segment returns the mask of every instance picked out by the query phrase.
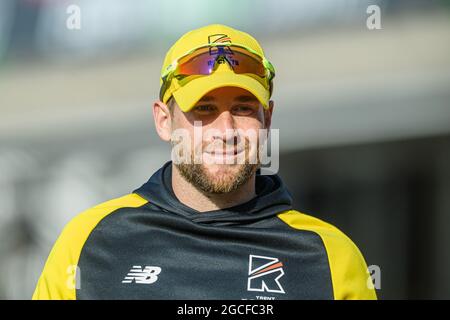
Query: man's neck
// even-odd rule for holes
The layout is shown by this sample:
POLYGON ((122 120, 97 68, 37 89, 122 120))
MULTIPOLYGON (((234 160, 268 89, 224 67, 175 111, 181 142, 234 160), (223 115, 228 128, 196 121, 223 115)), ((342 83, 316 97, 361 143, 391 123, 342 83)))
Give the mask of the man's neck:
POLYGON ((184 178, 176 166, 172 164, 172 187, 175 194, 179 201, 185 205, 194 209, 200 212, 204 212, 232 207, 247 202, 256 196, 255 187, 255 174, 244 184, 238 189, 232 192, 221 194, 213 194, 204 192, 199 190, 184 178))

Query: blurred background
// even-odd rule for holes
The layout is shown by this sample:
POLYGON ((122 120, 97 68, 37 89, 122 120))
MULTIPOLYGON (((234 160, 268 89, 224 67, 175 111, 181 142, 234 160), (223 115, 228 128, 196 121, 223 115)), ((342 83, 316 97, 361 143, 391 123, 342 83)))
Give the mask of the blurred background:
POLYGON ((376 292, 383 299, 450 299, 450 31, 450 1, 419 0, 253 0, 227 1, 192 0, 132 1, 110 0, 0 0, 0 299, 29 299, 51 247, 65 224, 78 213, 96 204, 130 192, 143 183, 169 158, 169 147, 159 140, 154 129, 151 107, 159 92, 159 74, 165 52, 184 32, 211 23, 223 23, 250 33, 259 40, 276 69, 273 128, 280 128, 280 173, 294 197, 296 209, 333 223, 353 239, 365 256, 368 265, 378 265, 381 271, 381 289, 376 292), (371 14, 366 11, 369 5, 379 5, 381 29, 369 29, 366 23, 371 14), (67 8, 74 3, 80 11, 80 29, 67 28, 67 21, 73 12, 67 8))

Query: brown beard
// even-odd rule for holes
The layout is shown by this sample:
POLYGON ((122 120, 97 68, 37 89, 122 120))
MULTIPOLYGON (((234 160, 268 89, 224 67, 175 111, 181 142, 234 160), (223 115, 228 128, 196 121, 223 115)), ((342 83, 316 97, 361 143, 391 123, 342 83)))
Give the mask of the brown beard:
MULTIPOLYGON (((222 176, 211 177, 203 163, 197 163, 194 161, 195 157, 195 151, 191 155, 191 159, 190 163, 173 163, 178 169, 181 175, 187 181, 203 192, 214 194, 225 194, 237 190, 250 179, 260 166, 259 151, 259 147, 257 144, 256 163, 250 163, 249 159, 250 143, 247 138, 245 141, 245 162, 242 164, 221 164, 230 168, 236 166, 240 166, 235 174, 225 174, 222 176)), ((173 146, 175 142, 171 141, 173 146)), ((206 147, 203 144, 203 149, 206 147)))
POLYGON ((234 191, 238 189, 249 180, 256 171, 259 166, 258 164, 251 164, 247 162, 243 164, 239 164, 239 170, 231 177, 227 176, 216 179, 212 179, 208 174, 206 169, 203 164, 194 164, 196 163, 189 164, 181 163, 175 165, 179 170, 181 175, 190 183, 203 192, 215 194, 222 194, 234 191))

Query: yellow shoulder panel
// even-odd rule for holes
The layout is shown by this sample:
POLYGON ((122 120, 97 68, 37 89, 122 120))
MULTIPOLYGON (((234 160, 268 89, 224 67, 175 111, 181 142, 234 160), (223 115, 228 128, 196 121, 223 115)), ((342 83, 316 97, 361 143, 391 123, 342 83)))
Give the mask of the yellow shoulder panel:
POLYGON ((314 232, 320 236, 324 244, 328 257, 332 280, 334 298, 338 300, 349 299, 359 299, 366 300, 377 299, 369 274, 366 263, 361 253, 351 239, 338 229, 330 224, 326 223, 321 220, 307 215, 294 210, 290 210, 277 215, 280 219, 293 228, 301 230, 305 230, 314 232))
POLYGON ((60 299, 69 300, 76 299, 76 274, 78 261, 81 253, 82 248, 90 233, 103 218, 120 208, 129 207, 138 207, 147 203, 147 200, 133 193, 100 204, 81 213, 74 218, 67 224, 54 245, 51 251, 38 282, 34 293, 31 299, 36 300, 60 299))

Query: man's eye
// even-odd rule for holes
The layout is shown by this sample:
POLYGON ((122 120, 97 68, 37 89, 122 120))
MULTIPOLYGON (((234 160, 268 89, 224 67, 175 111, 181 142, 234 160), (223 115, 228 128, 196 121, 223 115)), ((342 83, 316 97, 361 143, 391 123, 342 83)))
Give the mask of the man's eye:
POLYGON ((211 105, 199 105, 201 106, 197 106, 193 109, 197 112, 202 113, 207 113, 211 112, 215 110, 215 107, 211 105))
POLYGON ((254 109, 252 106, 246 105, 238 105, 233 108, 233 112, 236 114, 241 115, 249 115, 253 113, 254 109))

